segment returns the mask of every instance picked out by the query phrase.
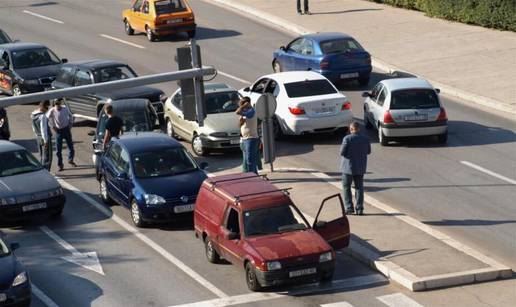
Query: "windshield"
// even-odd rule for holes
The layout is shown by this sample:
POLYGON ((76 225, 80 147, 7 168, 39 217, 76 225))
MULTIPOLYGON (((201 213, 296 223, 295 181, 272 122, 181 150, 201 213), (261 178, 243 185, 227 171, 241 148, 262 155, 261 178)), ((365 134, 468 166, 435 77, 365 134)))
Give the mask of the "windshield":
MULTIPOLYGON (((143 132, 152 130, 152 126, 149 120, 146 112, 140 111, 128 111, 126 112, 116 112, 116 115, 121 118, 123 122, 122 131, 125 132, 143 132)), ((98 129, 98 134, 100 139, 102 139, 104 135, 106 129, 106 125, 108 117, 103 111, 99 120, 98 129)))
POLYGON ((94 79, 96 83, 100 83, 104 82, 120 80, 132 78, 137 77, 133 70, 129 67, 125 65, 122 66, 109 67, 98 69, 93 72, 94 79))
POLYGON ((298 212, 292 205, 282 205, 280 206, 251 210, 244 212, 244 230, 246 236, 265 235, 306 229, 309 228, 305 221, 298 212))
POLYGON ((0 239, 0 257, 7 255, 10 253, 9 250, 4 242, 0 239))
POLYGON ((19 69, 27 68, 32 67, 36 67, 50 65, 56 65, 62 63, 59 59, 52 51, 47 48, 37 48, 39 49, 18 50, 12 52, 13 67, 19 69))
POLYGON ((330 82, 324 79, 317 80, 307 80, 298 82, 288 83, 284 84, 288 97, 293 98, 312 96, 331 94, 337 93, 336 89, 334 88, 330 82))
POLYGON ((430 89, 409 89, 407 90, 403 90, 393 91, 391 94, 391 100, 390 109, 418 109, 439 108, 440 106, 438 100, 437 95, 434 90, 430 89))
POLYGON ((193 171, 199 169, 191 157, 184 148, 169 148, 171 149, 133 154, 133 160, 134 168, 136 177, 143 178, 166 176, 170 176, 193 171))
POLYGON ((161 1, 156 1, 155 4, 156 14, 158 15, 169 14, 179 12, 183 12, 187 10, 185 3, 181 0, 163 0, 161 1))
POLYGON ((36 158, 26 150, 18 150, 5 152, 0 153, 0 177, 10 176, 18 174, 36 171, 40 170, 42 167, 36 158))
POLYGON ((235 91, 231 92, 227 92, 213 93, 207 94, 206 102, 207 112, 208 114, 221 113, 234 112, 238 107, 239 96, 238 92, 235 91))
POLYGON ((321 42, 320 45, 322 53, 326 55, 331 54, 351 52, 364 51, 362 47, 358 42, 351 38, 345 38, 343 39, 339 39, 321 42))

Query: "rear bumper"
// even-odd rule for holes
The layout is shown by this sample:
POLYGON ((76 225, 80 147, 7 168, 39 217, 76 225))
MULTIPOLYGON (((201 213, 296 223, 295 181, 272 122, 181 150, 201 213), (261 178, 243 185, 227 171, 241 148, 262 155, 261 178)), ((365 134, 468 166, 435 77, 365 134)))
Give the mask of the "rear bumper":
POLYGON ((447 121, 441 121, 439 122, 417 123, 410 125, 383 124, 381 125, 384 135, 388 137, 403 137, 422 136, 439 135, 447 133, 447 121))
POLYGON ((370 75, 372 70, 372 66, 360 66, 356 67, 344 70, 325 70, 317 71, 321 74, 327 78, 332 81, 349 80, 360 78, 369 78, 370 75), (358 77, 350 77, 342 78, 342 75, 351 74, 353 73, 358 73, 358 77))
POLYGON ((348 127, 351 122, 352 122, 353 118, 352 112, 344 111, 332 116, 319 117, 297 116, 294 118, 289 118, 284 120, 280 119, 280 124, 283 124, 284 132, 285 134, 296 135, 311 133, 318 133, 331 132, 336 130, 342 128, 348 127))
POLYGON ((273 286, 286 284, 310 282, 322 280, 323 276, 327 276, 334 273, 335 265, 334 261, 329 261, 324 263, 318 263, 310 265, 306 265, 302 267, 291 268, 287 268, 279 270, 273 271, 262 271, 256 268, 256 276, 261 286, 273 286), (316 273, 314 274, 297 277, 289 278, 289 272, 314 267, 316 268, 316 273))
POLYGON ((0 206, 0 220, 5 221, 9 220, 10 221, 22 220, 43 213, 56 213, 62 210, 64 207, 66 200, 64 194, 59 196, 47 199, 13 205, 8 205, 0 206), (39 209, 31 211, 25 212, 23 211, 23 207, 27 205, 38 203, 43 203, 41 202, 45 202, 47 207, 43 209, 39 209))
POLYGON ((190 23, 192 24, 171 25, 157 26, 153 29, 153 33, 157 35, 163 35, 176 33, 183 32, 187 32, 192 31, 196 29, 196 24, 194 23, 190 23))

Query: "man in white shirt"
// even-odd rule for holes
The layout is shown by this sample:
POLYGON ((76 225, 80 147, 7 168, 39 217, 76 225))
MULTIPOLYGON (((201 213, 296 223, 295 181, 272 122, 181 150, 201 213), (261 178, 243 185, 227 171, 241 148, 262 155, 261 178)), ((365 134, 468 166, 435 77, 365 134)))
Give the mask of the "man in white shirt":
POLYGON ((40 161, 43 166, 48 170, 50 170, 52 158, 52 152, 51 133, 50 128, 46 114, 48 111, 50 104, 48 100, 39 102, 38 109, 34 110, 31 114, 32 128, 36 136, 37 141, 40 155, 40 161))
POLYGON ((49 121, 49 124, 52 130, 55 135, 56 143, 56 154, 58 161, 58 171, 62 171, 64 168, 62 156, 62 151, 63 139, 66 143, 68 148, 68 163, 74 167, 78 166, 73 162, 74 156, 74 149, 71 131, 73 124, 73 116, 67 107, 62 105, 63 104, 62 100, 57 100, 54 105, 49 111, 47 116, 49 121))
POLYGON ((259 147, 258 122, 255 110, 251 107, 250 97, 243 97, 239 103, 239 106, 236 112, 240 117, 239 121, 241 133, 241 147, 243 155, 243 172, 251 172, 258 173, 257 164, 259 157, 258 155, 259 151, 259 147))

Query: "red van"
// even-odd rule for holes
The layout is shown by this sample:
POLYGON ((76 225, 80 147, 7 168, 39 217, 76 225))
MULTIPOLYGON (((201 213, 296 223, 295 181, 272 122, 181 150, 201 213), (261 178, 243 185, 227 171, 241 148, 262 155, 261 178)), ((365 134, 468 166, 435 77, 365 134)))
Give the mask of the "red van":
POLYGON ((338 193, 323 200, 314 223, 310 225, 306 219, 290 198, 287 190, 278 189, 265 178, 252 173, 243 173, 207 178, 202 185, 197 198, 194 213, 195 236, 204 240, 207 260, 215 264, 222 258, 245 269, 247 284, 250 290, 259 291, 262 287, 297 282, 332 279, 335 265, 335 250, 348 246, 350 237, 349 223, 344 211, 342 200, 338 193), (328 199, 338 198, 342 217, 326 222, 317 219, 328 199))

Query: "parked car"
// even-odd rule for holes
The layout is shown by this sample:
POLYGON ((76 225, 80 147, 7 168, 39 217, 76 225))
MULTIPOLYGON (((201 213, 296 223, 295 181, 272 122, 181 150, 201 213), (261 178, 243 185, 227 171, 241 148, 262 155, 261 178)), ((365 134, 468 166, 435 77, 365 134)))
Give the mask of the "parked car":
POLYGON ((31 153, 21 146, 8 141, 4 141, 0 140, 0 220, 19 220, 43 212, 48 212, 53 216, 58 216, 62 213, 65 203, 65 197, 62 188, 53 175, 46 170, 31 153))
POLYGON ((0 91, 8 95, 17 96, 26 93, 30 93, 43 91, 49 88, 54 80, 62 64, 68 61, 65 59, 61 59, 51 50, 44 45, 33 43, 11 43, 0 45, 0 91))
POLYGON ((223 149, 238 148, 240 143, 240 129, 237 115, 235 114, 240 97, 238 91, 225 84, 216 83, 212 84, 205 84, 204 88, 205 96, 207 117, 204 121, 204 127, 199 127, 197 121, 184 120, 183 111, 183 102, 180 88, 165 102, 165 117, 167 134, 172 137, 178 137, 191 142, 194 153, 199 156, 207 155, 212 149, 223 149))
POLYGON ((131 8, 123 11, 122 15, 125 31, 127 35, 132 35, 137 31, 146 33, 148 40, 152 42, 159 36, 167 35, 182 32, 186 32, 189 38, 195 37, 196 29, 194 14, 187 0, 133 0, 131 8))
POLYGON ((142 133, 129 133, 111 141, 107 150, 100 158, 98 179, 101 199, 106 203, 114 202, 130 208, 133 223, 138 227, 142 227, 152 222, 165 222, 172 221, 190 214, 193 210, 198 191, 206 175, 203 169, 206 165, 199 166, 180 143, 164 134, 149 132, 142 133))
POLYGON ((12 243, 8 245, 0 238, 0 306, 20 306, 29 307, 31 303, 31 285, 29 275, 22 263, 17 258, 13 251, 19 248, 19 243, 12 243))
POLYGON ((197 198, 194 214, 195 235, 204 241, 206 255, 209 262, 218 263, 221 257, 234 264, 245 268, 247 284, 250 290, 257 291, 263 287, 288 283, 320 280, 324 281, 332 279, 335 267, 335 250, 349 246, 350 234, 349 223, 344 211, 343 201, 338 193, 323 200, 312 227, 301 212, 294 204, 285 190, 278 189, 267 180, 255 174, 245 173, 212 177, 208 178, 202 185, 197 198), (338 198, 342 216, 328 222, 317 219, 322 210, 326 208, 327 200, 338 198))
MULTIPOLYGON (((136 72, 128 65, 117 61, 96 59, 69 63, 61 67, 56 79, 52 84, 52 89, 60 89, 83 85, 100 83, 137 77, 136 72)), ((134 87, 106 92, 83 95, 77 97, 67 98, 65 102, 67 106, 74 115, 96 121, 104 103, 108 101, 137 98, 144 98, 150 100, 162 121, 163 113, 163 103, 167 98, 163 91, 156 88, 145 86, 134 87)))
POLYGON ((0 140, 9 140, 11 135, 10 134, 9 122, 6 110, 4 108, 0 107, 0 140))
POLYGON ((335 83, 345 80, 357 80, 362 85, 367 85, 370 79, 370 75, 372 70, 370 54, 352 37, 348 35, 340 33, 315 33, 300 36, 289 43, 286 47, 282 46, 273 53, 273 60, 272 64, 274 72, 310 70, 320 73, 330 80, 335 83))
POLYGON ((309 133, 332 132, 338 129, 347 129, 353 118, 351 104, 345 95, 341 94, 329 80, 318 73, 311 71, 297 71, 278 73, 264 76, 258 79, 251 87, 247 87, 239 91, 242 96, 249 96, 253 105, 263 93, 271 93, 276 97, 277 105, 274 120, 274 133, 277 138, 287 135, 297 135, 309 133))
POLYGON ((14 42, 9 36, 6 32, 1 29, 0 30, 0 44, 14 43, 12 42, 14 42))
MULTIPOLYGON (((158 116, 152 104, 146 99, 127 99, 125 100, 116 100, 109 103, 113 105, 114 114, 123 120, 123 133, 132 132, 148 132, 157 129, 161 129, 158 118, 158 116)), ((97 157, 103 152, 103 141, 108 117, 102 106, 98 119, 96 129, 89 132, 88 134, 93 137, 92 144, 94 153, 92 157, 95 165, 97 157)), ((98 103, 101 105, 105 105, 105 103, 98 103)))
POLYGON ((378 131, 378 136, 380 144, 384 146, 388 144, 390 140, 400 137, 427 136, 436 135, 439 143, 447 143, 447 117, 445 109, 438 96, 439 90, 434 88, 428 81, 418 78, 400 78, 398 79, 390 79, 381 81, 373 88, 372 92, 364 92, 362 96, 365 97, 364 108, 364 122, 367 128, 371 128, 375 127, 378 131))

